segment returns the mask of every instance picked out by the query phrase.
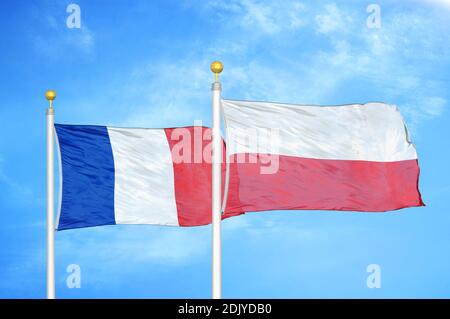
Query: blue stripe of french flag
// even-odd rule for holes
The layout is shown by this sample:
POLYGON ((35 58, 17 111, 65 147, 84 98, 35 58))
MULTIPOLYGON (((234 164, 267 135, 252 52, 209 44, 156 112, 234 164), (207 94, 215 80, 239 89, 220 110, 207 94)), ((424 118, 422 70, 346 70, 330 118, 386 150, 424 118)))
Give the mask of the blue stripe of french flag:
MULTIPOLYGON (((55 124, 60 154, 62 183, 57 228, 58 230, 116 224, 149 224, 179 226, 193 226, 209 224, 211 220, 211 129, 199 126, 193 127, 158 129, 128 128, 82 125, 67 125, 55 124)), ((225 174, 225 164, 222 172, 225 174)))

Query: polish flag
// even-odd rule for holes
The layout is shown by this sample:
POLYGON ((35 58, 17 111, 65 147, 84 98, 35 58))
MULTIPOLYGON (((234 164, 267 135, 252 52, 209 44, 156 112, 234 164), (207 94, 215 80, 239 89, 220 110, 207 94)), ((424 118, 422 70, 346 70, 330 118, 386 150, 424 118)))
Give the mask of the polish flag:
POLYGON ((261 102, 223 100, 222 104, 227 138, 227 157, 229 168, 226 215, 236 214, 241 211, 292 210, 327 210, 379 212, 424 205, 418 188, 419 170, 416 150, 410 139, 404 121, 396 106, 380 103, 359 104, 336 106, 311 106, 261 102))

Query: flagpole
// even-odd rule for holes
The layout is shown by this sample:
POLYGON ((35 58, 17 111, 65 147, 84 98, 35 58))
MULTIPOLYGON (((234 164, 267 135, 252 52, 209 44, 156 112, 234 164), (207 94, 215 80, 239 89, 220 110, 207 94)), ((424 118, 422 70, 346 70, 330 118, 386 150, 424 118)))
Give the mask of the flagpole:
POLYGON ((213 142, 212 147, 212 299, 222 299, 221 271, 221 219, 222 215, 221 208, 221 173, 222 149, 220 123, 220 106, 221 84, 219 81, 219 75, 223 69, 223 63, 216 61, 211 64, 211 70, 215 75, 215 81, 212 85, 212 116, 213 120, 212 137, 213 142))
POLYGON ((56 97, 56 92, 52 90, 48 90, 45 94, 46 98, 49 102, 49 106, 46 111, 47 137, 46 145, 47 143, 47 299, 55 299, 55 268, 54 245, 54 235, 55 231, 54 222, 54 116, 55 112, 52 106, 53 101, 56 97))

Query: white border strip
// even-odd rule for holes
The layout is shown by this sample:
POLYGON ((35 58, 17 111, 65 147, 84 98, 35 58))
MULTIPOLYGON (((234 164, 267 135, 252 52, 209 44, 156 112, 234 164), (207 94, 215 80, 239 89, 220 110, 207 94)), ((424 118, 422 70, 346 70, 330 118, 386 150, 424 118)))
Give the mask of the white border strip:
POLYGON ((56 141, 57 147, 58 153, 57 151, 58 156, 59 172, 59 185, 58 206, 58 210, 55 227, 56 232, 58 229, 61 211, 62 201, 62 190, 63 186, 62 169, 62 165, 61 152, 59 143, 59 139, 55 126, 53 127, 56 138, 55 141, 56 141))

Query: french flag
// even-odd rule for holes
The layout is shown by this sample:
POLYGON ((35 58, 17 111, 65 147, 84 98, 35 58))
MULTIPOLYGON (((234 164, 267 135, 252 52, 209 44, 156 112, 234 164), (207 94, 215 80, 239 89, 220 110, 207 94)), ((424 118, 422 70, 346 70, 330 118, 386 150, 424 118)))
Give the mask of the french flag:
POLYGON ((397 107, 382 103, 373 103, 336 106, 310 106, 263 102, 223 100, 222 104, 227 140, 227 160, 229 164, 226 215, 243 211, 290 210, 330 210, 379 212, 424 205, 418 188, 419 170, 416 150, 410 139, 407 128, 397 107))
MULTIPOLYGON (((55 124, 57 139, 60 154, 61 184, 57 230, 117 224, 148 224, 178 226, 197 226, 211 223, 212 172, 211 157, 211 129, 197 126, 178 128, 153 129, 137 128, 120 128, 101 126, 55 124)), ((223 164, 223 176, 225 176, 225 164, 223 164)))

